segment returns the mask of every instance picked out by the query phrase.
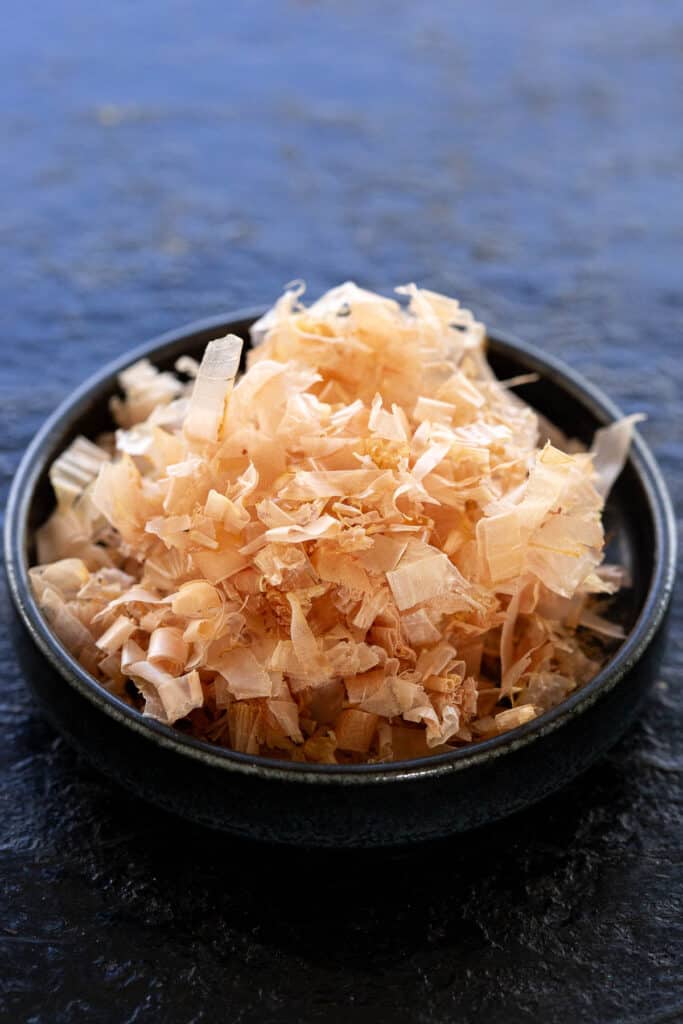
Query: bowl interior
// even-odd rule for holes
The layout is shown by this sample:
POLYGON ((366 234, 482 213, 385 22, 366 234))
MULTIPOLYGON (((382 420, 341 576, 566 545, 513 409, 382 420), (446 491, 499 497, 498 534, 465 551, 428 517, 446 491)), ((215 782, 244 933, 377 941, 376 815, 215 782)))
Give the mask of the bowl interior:
MULTIPOLYGON (((28 591, 25 568, 35 562, 34 530, 44 522, 55 504, 47 472, 53 460, 78 433, 90 438, 113 428, 107 401, 117 391, 116 372, 145 355, 160 369, 171 369, 181 353, 199 357, 208 341, 230 330, 244 338, 248 346, 248 329, 255 316, 248 315, 235 319, 214 320, 198 327, 176 332, 119 360, 94 383, 88 382, 56 413, 33 453, 32 489, 23 520, 17 523, 24 557, 18 568, 22 586, 28 591)), ((655 497, 637 452, 632 454, 609 498, 604 515, 608 539, 607 560, 628 567, 633 585, 621 592, 612 612, 629 635, 646 603, 656 576, 658 538, 655 497)), ((569 436, 589 444, 596 429, 613 418, 616 411, 602 395, 572 374, 523 344, 496 334, 489 339, 489 360, 498 377, 504 379, 531 372, 540 373, 540 379, 517 387, 517 394, 569 436)), ((403 764, 415 766, 466 755, 470 752, 509 742, 510 734, 454 752, 403 764)), ((533 732, 547 717, 556 715, 556 709, 513 732, 517 734, 533 732)), ((252 758, 269 766, 291 767, 289 762, 252 758)), ((239 760, 242 756, 214 747, 215 753, 239 760)), ((180 742, 193 742, 174 731, 180 742)), ((355 771, 373 766, 353 766, 355 771)))

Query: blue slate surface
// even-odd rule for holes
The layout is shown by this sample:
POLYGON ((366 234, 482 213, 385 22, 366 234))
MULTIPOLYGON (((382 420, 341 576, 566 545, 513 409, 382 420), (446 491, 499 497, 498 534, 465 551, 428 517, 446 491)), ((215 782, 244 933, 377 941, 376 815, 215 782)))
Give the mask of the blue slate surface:
MULTIPOLYGON (((3 498, 19 457, 41 420, 89 371, 150 335, 194 318, 271 300, 291 277, 305 277, 313 294, 349 276, 371 287, 412 280, 459 295, 483 317, 555 353, 602 385, 625 410, 648 413, 644 428, 682 509, 683 165, 683 3, 667 2, 481 3, 407 2, 148 2, 105 5, 53 0, 40 5, 10 5, 0 35, 0 160, 1 329, 0 474, 3 498)), ((133 801, 86 767, 56 738, 31 705, 13 651, 5 589, 0 595, 0 841, 3 887, 0 921, 0 1015, 9 1022, 279 1021, 512 1022, 665 1022, 683 1019, 681 899, 681 709, 683 598, 675 603, 667 658, 642 721, 607 758, 553 800, 502 825, 412 857, 323 858, 254 849, 190 828, 133 801)))

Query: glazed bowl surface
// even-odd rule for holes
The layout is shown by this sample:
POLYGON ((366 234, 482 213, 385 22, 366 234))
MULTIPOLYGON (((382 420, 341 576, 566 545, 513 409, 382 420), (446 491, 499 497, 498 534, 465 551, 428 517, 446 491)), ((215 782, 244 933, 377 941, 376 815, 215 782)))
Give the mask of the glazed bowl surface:
MULTIPOLYGON (((641 700, 656 676, 663 626, 671 594, 676 561, 676 537, 671 501, 653 456, 640 435, 635 438, 628 461, 608 500, 604 521, 610 541, 609 559, 629 567, 633 585, 619 596, 617 612, 628 636, 597 676, 555 708, 511 732, 450 753, 390 764, 342 766, 304 765, 241 754, 205 743, 150 719, 101 688, 62 646, 48 627, 31 593, 27 570, 35 561, 34 534, 54 505, 47 472, 53 460, 78 433, 90 437, 112 427, 107 400, 117 392, 117 373, 144 356, 161 369, 170 369, 180 354, 200 356, 208 341, 231 331, 248 340, 249 327, 262 310, 220 316, 172 331, 120 357, 83 384, 47 420, 25 454, 13 481, 5 522, 5 565, 17 617, 14 633, 25 677, 53 725, 97 767, 138 795, 193 820, 238 835, 275 842, 324 847, 394 846, 434 839, 501 818, 554 792, 607 750, 633 720, 641 700)), ((621 415, 601 391, 564 365, 505 333, 490 332, 488 357, 499 378, 535 373, 539 380, 520 386, 518 394, 570 436, 589 444, 595 430, 621 415)))

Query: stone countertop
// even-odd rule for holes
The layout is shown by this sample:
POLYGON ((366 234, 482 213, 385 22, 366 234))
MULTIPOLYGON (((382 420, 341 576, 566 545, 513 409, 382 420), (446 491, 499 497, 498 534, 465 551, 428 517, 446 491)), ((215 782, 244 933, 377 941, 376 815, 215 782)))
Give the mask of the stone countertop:
MULTIPOLYGON (((543 3, 313 2, 91 4, 53 1, 15 8, 0 37, 1 326, 0 476, 3 498, 19 458, 40 422, 74 386, 105 361, 157 332, 206 315, 273 300, 288 279, 304 277, 312 295, 350 276, 371 288, 411 280, 458 295, 481 316, 560 356, 604 388, 626 410, 648 413, 643 432, 659 458, 680 511, 683 497, 683 296, 680 271, 683 242, 683 3, 543 3)), ((31 702, 15 658, 4 580, 0 594, 1 815, 0 1015, 3 1021, 41 1024, 228 1021, 261 1024, 317 1021, 655 1024, 683 1019, 681 892, 682 596, 675 600, 665 664, 642 718, 608 757, 551 800, 500 825, 411 855, 325 856, 252 847, 188 826, 131 799, 90 769, 50 731, 31 702)))

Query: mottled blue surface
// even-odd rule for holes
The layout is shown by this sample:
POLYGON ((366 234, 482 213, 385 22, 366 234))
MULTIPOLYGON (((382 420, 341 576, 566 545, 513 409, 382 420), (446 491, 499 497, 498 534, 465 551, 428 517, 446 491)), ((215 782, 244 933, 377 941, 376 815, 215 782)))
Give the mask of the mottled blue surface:
MULTIPOLYGON (((627 411, 647 411, 644 428, 682 508, 683 4, 678 0, 567 3, 329 2, 149 2, 104 4, 53 2, 7 6, 0 35, 0 252, 0 477, 4 493, 22 451, 43 418, 91 369, 146 337, 196 317, 269 301, 293 277, 306 277, 312 294, 349 276, 370 287, 415 280, 461 296, 484 317, 560 355, 606 389, 627 411)), ((0 638, 2 912, 0 918, 0 1007, 6 1021, 228 1021, 583 1022, 654 1024, 683 1018, 681 982, 681 705, 683 604, 678 599, 663 673, 642 721, 607 759, 549 804, 483 833, 413 859, 325 860, 252 850, 177 823, 130 800, 85 767, 53 735, 30 704, 5 627, 0 638)), ((9 614, 3 589, 0 610, 5 625, 9 614)))

